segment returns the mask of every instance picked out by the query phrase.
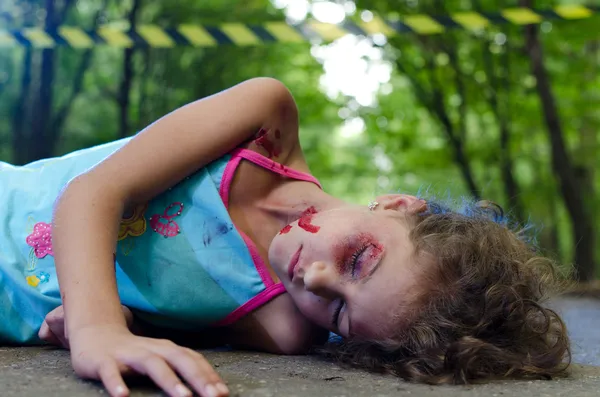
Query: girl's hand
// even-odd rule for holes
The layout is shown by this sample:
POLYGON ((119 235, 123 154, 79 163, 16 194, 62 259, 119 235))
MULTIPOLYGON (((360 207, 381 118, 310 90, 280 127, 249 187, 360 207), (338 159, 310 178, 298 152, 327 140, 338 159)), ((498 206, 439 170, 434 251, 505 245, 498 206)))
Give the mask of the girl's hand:
MULTIPOLYGON (((69 342, 65 320, 63 306, 61 305, 49 313, 47 315, 44 320, 38 333, 40 339, 51 344, 67 349, 69 349, 69 342)), ((134 321, 133 314, 126 306, 122 306, 123 311, 129 330, 133 329, 134 321)))
POLYGON ((193 350, 179 346, 168 340, 154 339, 137 336, 121 325, 104 325, 84 328, 72 333, 70 340, 72 365, 77 375, 83 378, 101 380, 111 396, 116 397, 128 396, 129 392, 123 379, 123 375, 138 374, 149 376, 154 382, 170 396, 175 397, 192 396, 192 392, 180 380, 179 375, 202 397, 228 396, 229 392, 221 378, 201 354, 193 350))

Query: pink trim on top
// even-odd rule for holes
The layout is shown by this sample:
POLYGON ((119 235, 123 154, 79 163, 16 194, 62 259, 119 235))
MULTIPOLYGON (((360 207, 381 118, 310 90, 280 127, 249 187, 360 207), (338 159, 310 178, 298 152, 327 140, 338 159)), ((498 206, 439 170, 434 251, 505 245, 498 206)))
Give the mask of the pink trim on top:
MULTIPOLYGON (((266 287, 273 286, 274 282, 269 273, 267 268, 262 259, 254 242, 241 230, 234 224, 236 229, 243 239, 251 255, 254 264, 262 280, 266 287)), ((229 209, 229 191, 236 170, 242 158, 238 156, 233 155, 226 167, 223 174, 219 191, 220 196, 226 208, 229 209)))
MULTIPOLYGON (((242 158, 273 172, 290 178, 314 183, 322 189, 321 185, 315 177, 306 173, 295 170, 267 158, 256 152, 246 149, 236 149, 231 154, 232 157, 226 166, 221 179, 221 183, 219 189, 219 194, 226 208, 229 209, 229 196, 231 184, 238 166, 242 158)), ((234 225, 246 244, 248 248, 255 266, 266 289, 232 312, 224 319, 213 326, 222 326, 234 323, 235 321, 279 295, 286 291, 282 283, 275 283, 271 277, 267 267, 262 259, 256 246, 252 240, 242 231, 238 227, 234 225)))
POLYGON ((254 151, 246 149, 238 149, 231 153, 233 157, 241 157, 253 163, 278 174, 294 179, 315 183, 319 188, 323 189, 318 180, 313 176, 309 174, 295 170, 274 161, 254 151))
POLYGON ((241 157, 235 157, 232 155, 231 159, 227 164, 222 176, 220 185, 219 190, 219 194, 227 210, 229 207, 229 193, 230 187, 234 177, 235 172, 241 160, 241 157))
POLYGON ((284 285, 281 283, 273 284, 238 308, 228 315, 222 320, 211 325, 215 327, 226 326, 232 324, 239 320, 242 317, 276 297, 286 292, 284 285))
MULTIPOLYGON (((223 173, 219 190, 220 196, 226 208, 229 209, 229 193, 231 184, 238 166, 242 158, 273 172, 295 179, 311 182, 322 188, 317 179, 311 175, 298 171, 282 165, 256 152, 245 149, 237 149, 232 152, 231 157, 223 173)), ((236 226, 237 231, 242 237, 248 248, 256 268, 265 286, 269 287, 274 284, 267 267, 261 257, 253 241, 242 231, 236 226)))

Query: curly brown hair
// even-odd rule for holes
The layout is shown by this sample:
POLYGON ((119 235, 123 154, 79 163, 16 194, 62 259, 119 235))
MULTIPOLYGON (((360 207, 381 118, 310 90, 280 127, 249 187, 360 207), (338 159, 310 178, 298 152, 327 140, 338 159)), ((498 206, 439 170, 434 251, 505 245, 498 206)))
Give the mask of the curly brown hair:
POLYGON ((534 243, 527 239, 527 229, 510 225, 500 206, 489 202, 466 202, 460 210, 455 211, 427 199, 428 210, 411 218, 410 239, 414 245, 416 258, 430 258, 420 282, 432 286, 413 299, 410 312, 404 310, 397 334, 386 340, 364 340, 352 338, 330 342, 323 351, 343 363, 377 372, 391 373, 408 380, 433 384, 463 384, 486 378, 507 377, 549 378, 565 374, 571 360, 570 344, 565 324, 556 312, 542 305, 549 297, 566 288, 568 276, 560 273, 556 261, 540 254, 534 243))

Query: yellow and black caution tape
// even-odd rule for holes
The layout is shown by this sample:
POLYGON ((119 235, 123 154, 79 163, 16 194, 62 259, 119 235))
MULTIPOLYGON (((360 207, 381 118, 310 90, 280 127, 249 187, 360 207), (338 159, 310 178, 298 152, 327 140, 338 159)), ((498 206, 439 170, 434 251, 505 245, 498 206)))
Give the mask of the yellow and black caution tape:
POLYGON ((375 16, 367 22, 356 22, 346 21, 341 24, 331 24, 310 20, 298 25, 291 25, 284 22, 266 22, 259 25, 240 23, 226 23, 212 26, 185 24, 170 28, 165 28, 154 25, 140 25, 133 31, 109 25, 103 26, 93 31, 71 26, 61 26, 55 32, 37 28, 29 28, 17 30, 0 30, 0 47, 29 46, 37 48, 51 48, 57 46, 65 46, 75 48, 89 48, 100 45, 122 48, 141 47, 166 48, 181 46, 207 47, 228 44, 240 46, 249 46, 277 42, 285 43, 304 42, 317 38, 328 41, 337 39, 347 34, 370 35, 381 34, 387 37, 401 33, 413 33, 425 35, 440 34, 452 29, 481 30, 491 25, 506 24, 520 25, 537 24, 547 20, 576 20, 589 18, 600 12, 600 7, 575 5, 564 5, 543 10, 524 8, 508 8, 495 13, 460 12, 444 16, 437 16, 421 14, 406 16, 399 20, 391 21, 375 16))

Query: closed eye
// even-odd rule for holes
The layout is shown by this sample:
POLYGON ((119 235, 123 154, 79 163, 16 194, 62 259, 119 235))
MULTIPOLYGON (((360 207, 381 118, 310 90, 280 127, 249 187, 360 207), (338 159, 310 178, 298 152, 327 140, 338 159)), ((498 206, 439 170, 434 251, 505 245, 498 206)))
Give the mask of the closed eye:
POLYGON ((349 268, 351 269, 351 273, 352 277, 354 277, 358 274, 360 274, 360 271, 362 266, 358 266, 357 270, 357 265, 359 262, 363 254, 367 249, 370 245, 365 245, 356 250, 350 259, 350 264, 349 268))

